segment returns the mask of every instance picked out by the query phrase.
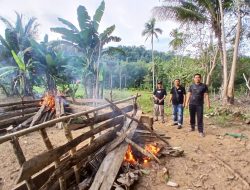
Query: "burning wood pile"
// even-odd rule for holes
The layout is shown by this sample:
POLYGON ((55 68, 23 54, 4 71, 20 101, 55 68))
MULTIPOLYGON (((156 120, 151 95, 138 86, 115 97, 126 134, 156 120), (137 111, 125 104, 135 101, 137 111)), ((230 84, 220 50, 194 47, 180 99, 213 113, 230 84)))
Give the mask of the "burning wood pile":
POLYGON ((46 93, 44 97, 40 100, 34 100, 24 101, 9 103, 0 104, 0 135, 4 135, 4 134, 16 131, 34 126, 50 120, 56 118, 60 117, 64 115, 75 113, 82 111, 84 111, 84 107, 71 104, 70 107, 65 97, 61 96, 56 96, 50 93, 46 93))
POLYGON ((0 137, 0 144, 10 140, 19 163, 21 167, 17 181, 18 185, 15 190, 24 189, 62 189, 60 190, 72 188, 84 190, 85 189, 95 190, 99 189, 104 190, 115 189, 128 189, 139 177, 144 164, 151 162, 155 162, 161 164, 160 157, 166 155, 172 155, 177 156, 182 154, 182 151, 172 149, 169 145, 164 134, 159 134, 153 131, 152 127, 153 123, 153 119, 147 116, 143 116, 141 110, 137 106, 136 101, 138 96, 134 96, 123 100, 112 102, 107 99, 108 104, 102 105, 93 109, 69 115, 64 115, 52 120, 37 124, 36 123, 44 120, 56 110, 61 109, 60 113, 64 113, 64 107, 60 102, 58 107, 55 99, 55 109, 49 105, 53 105, 50 100, 40 107, 39 111, 35 114, 30 124, 32 127, 11 133, 4 136, 0 137), (35 131, 39 131, 48 150, 47 152, 43 152, 28 160, 26 160, 17 138, 35 131), (61 124, 67 138, 68 142, 54 149, 45 129, 56 124, 61 124), (89 131, 73 139, 72 129, 76 130, 86 127, 90 127, 89 131), (82 147, 77 149, 78 145, 88 140, 88 144, 82 147), (150 141, 156 138, 163 144, 155 144, 150 141), (72 125, 72 121, 81 118, 80 123, 72 125), (108 107, 112 108, 111 112, 106 111, 108 107), (131 100, 133 100, 132 104, 126 103, 131 100), (121 107, 117 105, 126 102, 121 107))

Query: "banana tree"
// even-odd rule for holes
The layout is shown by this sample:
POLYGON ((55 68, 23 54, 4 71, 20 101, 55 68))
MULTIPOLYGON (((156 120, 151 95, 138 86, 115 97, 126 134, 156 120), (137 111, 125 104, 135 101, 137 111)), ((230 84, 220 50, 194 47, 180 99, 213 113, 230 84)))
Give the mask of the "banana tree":
POLYGON ((99 28, 99 24, 101 21, 105 8, 105 3, 103 0, 100 5, 97 9, 92 19, 89 15, 87 9, 83 6, 79 6, 77 9, 77 13, 78 19, 79 29, 74 25, 70 22, 62 18, 57 19, 65 25, 66 25, 66 28, 62 27, 51 28, 51 31, 58 33, 62 35, 62 40, 58 41, 60 45, 61 44, 65 44, 69 45, 77 50, 80 58, 83 60, 83 69, 89 70, 82 73, 87 74, 83 76, 84 82, 87 86, 88 90, 87 96, 91 97, 95 85, 95 97, 98 97, 99 85, 100 63, 100 59, 102 54, 103 48, 105 45, 112 41, 117 42, 121 40, 120 38, 112 35, 115 29, 115 25, 110 26, 102 33, 98 32, 99 28))

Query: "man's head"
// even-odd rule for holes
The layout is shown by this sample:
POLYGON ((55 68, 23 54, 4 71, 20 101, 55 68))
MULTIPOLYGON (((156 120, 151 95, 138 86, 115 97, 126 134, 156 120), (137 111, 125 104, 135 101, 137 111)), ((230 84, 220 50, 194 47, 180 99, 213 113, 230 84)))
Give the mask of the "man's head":
POLYGON ((201 83, 201 74, 198 73, 194 75, 194 82, 197 84, 201 83))
POLYGON ((178 87, 179 85, 180 87, 180 79, 175 79, 174 81, 174 85, 178 87))
POLYGON ((157 84, 157 88, 162 88, 162 81, 158 81, 157 84))

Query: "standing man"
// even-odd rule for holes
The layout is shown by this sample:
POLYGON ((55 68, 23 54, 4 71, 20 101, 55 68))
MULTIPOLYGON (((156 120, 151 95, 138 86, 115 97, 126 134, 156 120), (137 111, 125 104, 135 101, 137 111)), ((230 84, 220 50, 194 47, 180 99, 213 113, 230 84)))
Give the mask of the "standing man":
POLYGON ((174 86, 171 90, 170 95, 170 104, 172 101, 172 105, 173 121, 173 125, 178 125, 178 129, 181 129, 183 124, 183 109, 185 106, 186 96, 186 92, 185 88, 181 86, 180 81, 180 79, 175 79, 174 82, 174 86))
POLYGON ((210 102, 208 92, 208 88, 205 84, 201 83, 201 75, 199 74, 195 74, 194 77, 194 83, 190 86, 187 97, 186 106, 188 106, 189 104, 190 120, 191 130, 189 131, 194 131, 195 129, 195 118, 197 114, 198 131, 201 137, 204 137, 203 121, 204 99, 206 100, 207 106, 209 110, 210 108, 210 102))
POLYGON ((160 114, 162 122, 163 123, 165 123, 164 116, 164 99, 165 99, 167 94, 165 89, 164 89, 162 85, 162 81, 159 81, 157 84, 157 90, 156 88, 153 94, 154 102, 154 113, 155 121, 158 121, 158 115, 160 114))

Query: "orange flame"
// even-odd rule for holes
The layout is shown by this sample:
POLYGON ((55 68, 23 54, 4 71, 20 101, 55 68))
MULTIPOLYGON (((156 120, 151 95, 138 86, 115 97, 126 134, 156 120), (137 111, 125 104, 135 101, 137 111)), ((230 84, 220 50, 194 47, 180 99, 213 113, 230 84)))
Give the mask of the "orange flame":
POLYGON ((55 109, 55 97, 54 96, 49 94, 48 92, 45 96, 46 97, 43 97, 40 103, 40 105, 44 105, 45 106, 50 110, 51 108, 51 110, 55 109))
MULTIPOLYGON (((145 145, 145 150, 149 152, 150 152, 156 156, 157 154, 160 150, 160 148, 156 145, 149 144, 145 145)), ((146 157, 142 160, 144 160, 144 163, 148 163, 150 160, 150 158, 146 157)))
POLYGON ((132 150, 131 145, 129 145, 126 153, 124 157, 124 161, 129 163, 134 164, 137 162, 133 154, 132 150))
MULTIPOLYGON (((131 145, 129 145, 126 153, 124 157, 124 161, 131 164, 135 164, 138 160, 139 159, 136 159, 134 155, 132 150, 131 145)), ((156 145, 149 144, 145 145, 144 149, 149 152, 150 152, 155 155, 157 155, 160 150, 160 148, 156 145)), ((150 158, 146 157, 143 158, 143 163, 148 163, 150 160, 150 158)))

